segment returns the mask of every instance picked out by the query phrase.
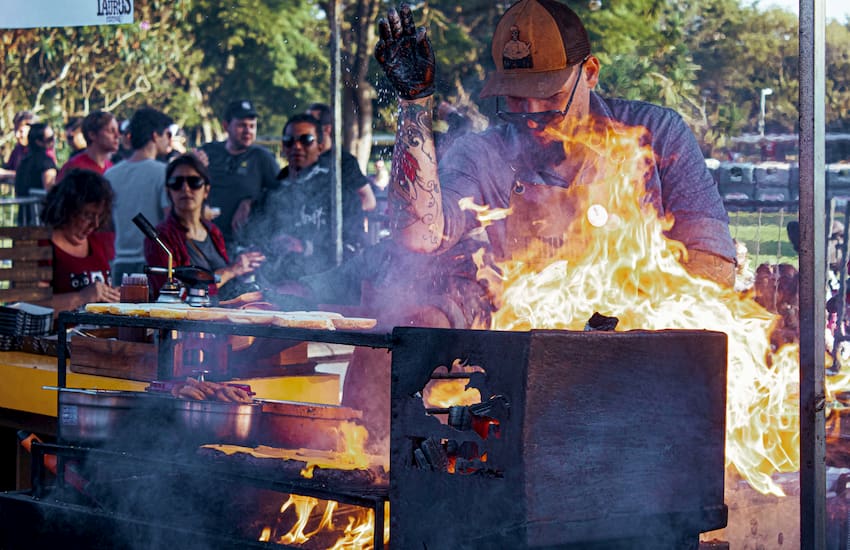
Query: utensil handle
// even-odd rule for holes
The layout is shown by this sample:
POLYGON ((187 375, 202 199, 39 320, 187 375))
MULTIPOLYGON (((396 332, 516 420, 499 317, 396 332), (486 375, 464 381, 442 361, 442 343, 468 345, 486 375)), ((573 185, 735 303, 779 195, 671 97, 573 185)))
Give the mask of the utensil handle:
POLYGON ((154 241, 158 240, 158 233, 155 228, 147 218, 140 212, 136 216, 132 218, 133 223, 142 231, 144 235, 154 241))

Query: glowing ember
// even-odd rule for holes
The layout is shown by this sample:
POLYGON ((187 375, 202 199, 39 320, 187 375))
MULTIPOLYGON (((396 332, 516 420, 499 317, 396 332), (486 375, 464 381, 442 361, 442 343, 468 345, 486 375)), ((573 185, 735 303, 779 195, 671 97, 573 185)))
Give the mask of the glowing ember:
POLYGON ((388 469, 385 457, 365 454, 361 455, 353 455, 332 451, 326 451, 307 449, 281 449, 273 447, 260 446, 253 448, 216 444, 203 445, 226 454, 245 453, 257 458, 275 460, 290 460, 303 462, 307 465, 301 470, 302 477, 312 479, 315 467, 330 469, 343 470, 365 470, 370 469, 374 471, 382 467, 386 473, 388 469))
POLYGON ((341 422, 340 427, 340 436, 345 441, 344 451, 335 451, 311 449, 283 449, 274 447, 262 446, 251 448, 232 445, 216 444, 209 444, 202 447, 212 449, 230 455, 237 453, 245 453, 257 458, 277 460, 290 460, 304 462, 305 466, 301 471, 301 475, 306 478, 312 478, 315 467, 340 470, 371 470, 377 472, 381 469, 385 472, 389 470, 388 457, 370 454, 365 451, 365 444, 368 438, 368 432, 364 427, 352 422, 341 422))
POLYGON ((799 470, 798 364, 796 347, 786 346, 774 353, 770 348, 770 335, 777 318, 755 302, 711 281, 690 275, 679 261, 687 254, 682 244, 664 237, 664 231, 672 228, 672 218, 661 218, 645 199, 644 183, 653 163, 653 150, 640 142, 645 129, 619 126, 606 128, 584 122, 553 137, 564 141, 569 157, 578 149, 583 160, 581 182, 566 191, 572 205, 568 211, 587 214, 573 216, 559 251, 546 250, 542 263, 540 250, 531 249, 499 266, 503 273, 501 307, 495 314, 491 328, 505 330, 554 329, 581 330, 594 312, 619 318, 618 330, 705 329, 725 332, 729 336, 726 465, 733 468, 760 492, 782 495, 782 489, 770 479, 773 473, 799 470))

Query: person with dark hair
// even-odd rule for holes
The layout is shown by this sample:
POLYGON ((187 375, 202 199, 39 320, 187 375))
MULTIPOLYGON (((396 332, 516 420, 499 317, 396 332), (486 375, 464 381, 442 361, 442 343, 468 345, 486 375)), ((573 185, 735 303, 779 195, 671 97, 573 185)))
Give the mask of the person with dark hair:
MULTIPOLYGON (((336 265, 336 240, 333 234, 332 208, 334 191, 328 166, 319 162, 320 148, 323 137, 319 122, 306 112, 291 116, 282 131, 282 147, 288 163, 286 173, 282 171, 280 188, 270 192, 239 236, 239 243, 260 248, 269 259, 259 273, 263 282, 274 285, 326 270, 336 265)), ((361 243, 362 225, 362 212, 355 188, 346 188, 343 180, 342 210, 343 242, 345 255, 350 255, 357 251, 361 243)))
MULTIPOLYGON (((168 164, 165 175, 168 200, 171 206, 169 216, 156 227, 161 241, 172 253, 174 267, 191 265, 207 269, 216 274, 218 280, 210 289, 210 294, 215 295, 218 289, 236 278, 254 271, 266 259, 260 252, 248 252, 238 255, 235 262, 230 263, 222 233, 215 225, 204 218, 202 214, 210 192, 210 179, 206 167, 196 155, 188 153, 177 157, 168 164)), ((145 258, 148 265, 167 267, 168 255, 156 242, 146 239, 144 245, 145 258)), ((164 277, 155 275, 150 279, 156 293, 165 281, 164 277)))
POLYGON ((168 154, 171 150, 171 132, 169 128, 173 121, 169 116, 155 109, 145 107, 137 110, 130 119, 129 130, 133 152, 130 157, 106 171, 105 176, 112 186, 115 193, 112 214, 115 231, 115 258, 112 269, 116 282, 121 281, 124 274, 141 273, 145 266, 144 245, 144 236, 131 220, 140 212, 154 225, 164 220, 168 203, 164 188, 166 168, 165 163, 158 161, 156 156, 168 154))
POLYGON ((41 190, 48 191, 54 185, 57 171, 55 162, 48 152, 53 148, 55 141, 55 133, 48 123, 36 123, 30 126, 28 152, 18 167, 15 179, 15 197, 26 197, 30 195, 30 190, 41 190))
POLYGON ((83 118, 78 116, 74 116, 69 118, 64 127, 66 143, 69 148, 69 159, 85 150, 87 143, 82 128, 83 118))
POLYGON ((118 150, 120 136, 116 119, 111 113, 98 110, 87 115, 82 121, 82 130, 87 146, 84 150, 66 161, 59 172, 56 180, 61 180, 68 171, 74 168, 82 168, 102 174, 113 165, 109 157, 118 150))
POLYGON ((44 224, 52 228, 53 268, 52 284, 54 295, 50 304, 56 314, 61 311, 72 310, 91 302, 118 302, 120 297, 119 291, 111 286, 110 263, 114 255, 113 234, 96 231, 108 217, 113 197, 112 190, 107 180, 96 172, 80 169, 72 169, 49 191, 45 199, 42 217, 44 224))
MULTIPOLYGON (((27 153, 29 140, 28 136, 31 125, 37 121, 37 117, 32 111, 26 110, 22 110, 17 112, 14 116, 13 121, 16 143, 9 157, 0 170, 0 180, 12 181, 15 177, 15 173, 19 165, 27 153)), ((55 155, 53 159, 55 162, 55 155)))
POLYGON ((120 136, 118 149, 110 158, 113 166, 127 159, 132 155, 133 149, 131 144, 130 127, 130 119, 125 119, 120 122, 119 127, 120 136))
MULTIPOLYGON (((356 158, 348 151, 340 150, 341 164, 341 179, 343 188, 355 188, 360 201, 362 210, 368 213, 376 208, 377 202, 368 178, 364 175, 356 158)), ((333 144, 333 115, 329 106, 322 103, 312 103, 306 111, 319 121, 321 128, 322 138, 319 144, 321 151, 319 161, 329 167, 333 159, 331 151, 333 144)))
POLYGON ((269 151, 255 143, 257 134, 258 114, 252 102, 244 99, 230 102, 225 110, 223 119, 228 138, 224 141, 204 144, 200 149, 207 157, 211 180, 210 205, 221 209, 214 222, 221 230, 229 249, 234 245, 234 233, 247 222, 253 207, 269 190, 277 188, 279 184, 276 178, 280 168, 274 157, 269 151))

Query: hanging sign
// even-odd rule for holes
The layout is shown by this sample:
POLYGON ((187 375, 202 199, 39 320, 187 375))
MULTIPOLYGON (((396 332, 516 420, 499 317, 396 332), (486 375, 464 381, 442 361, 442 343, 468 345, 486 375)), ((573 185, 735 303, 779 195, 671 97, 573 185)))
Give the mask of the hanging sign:
POLYGON ((133 23, 133 0, 0 0, 0 29, 47 27, 68 27, 133 23))

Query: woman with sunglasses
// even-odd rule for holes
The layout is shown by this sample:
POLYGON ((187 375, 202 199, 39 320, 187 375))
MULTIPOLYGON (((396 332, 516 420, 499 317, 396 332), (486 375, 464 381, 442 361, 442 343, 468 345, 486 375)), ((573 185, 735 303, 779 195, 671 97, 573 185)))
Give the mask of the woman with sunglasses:
MULTIPOLYGON (((260 252, 246 252, 238 255, 235 262, 230 263, 221 231, 202 215, 210 192, 210 180, 206 166, 192 152, 178 156, 169 163, 166 170, 166 190, 171 209, 169 216, 157 227, 161 242, 172 252, 174 267, 191 265, 208 269, 217 275, 218 282, 210 288, 210 295, 216 295, 219 289, 233 279, 252 272, 266 259, 260 252)), ((156 242, 145 239, 145 258, 149 266, 167 266, 168 256, 156 242)), ((154 276, 150 279, 156 293, 165 281, 164 276, 154 276)))
POLYGON ((29 196, 31 190, 49 190, 55 183, 57 172, 56 163, 49 153, 53 149, 55 141, 55 133, 48 123, 35 123, 30 127, 28 152, 21 162, 16 173, 15 184, 15 195, 20 198, 29 196))
POLYGON ((101 175, 89 170, 72 169, 58 184, 51 188, 46 197, 42 217, 45 224, 52 228, 51 242, 53 249, 53 277, 52 284, 54 295, 50 304, 56 314, 62 311, 72 310, 91 302, 119 302, 120 292, 110 284, 110 263, 114 256, 114 232, 96 231, 109 217, 113 196, 111 186, 101 175))

